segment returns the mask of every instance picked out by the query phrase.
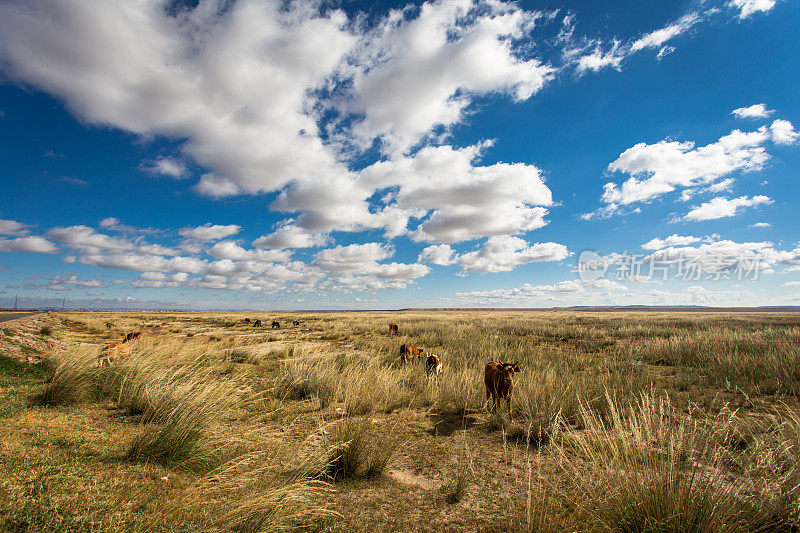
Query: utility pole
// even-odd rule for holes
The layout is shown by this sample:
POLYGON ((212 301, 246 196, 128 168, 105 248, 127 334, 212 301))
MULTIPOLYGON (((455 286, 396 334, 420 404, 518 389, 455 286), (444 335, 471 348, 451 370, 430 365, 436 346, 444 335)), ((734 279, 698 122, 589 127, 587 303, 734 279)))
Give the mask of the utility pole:
POLYGON ((65 306, 65 297, 62 302, 61 311, 63 311, 65 306))
POLYGON ((18 309, 18 305, 19 295, 17 295, 15 299, 14 310, 15 311, 19 310, 18 309))

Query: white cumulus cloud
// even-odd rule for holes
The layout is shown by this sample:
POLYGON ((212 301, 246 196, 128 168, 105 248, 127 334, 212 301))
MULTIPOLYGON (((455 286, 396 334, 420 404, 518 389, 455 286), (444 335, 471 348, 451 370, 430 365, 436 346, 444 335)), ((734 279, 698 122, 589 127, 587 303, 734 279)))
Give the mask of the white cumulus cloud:
POLYGON ((729 0, 727 5, 735 9, 738 9, 738 16, 741 20, 747 18, 759 12, 767 12, 773 9, 776 4, 776 0, 729 0))
POLYGON ((0 252, 22 252, 45 253, 54 253, 58 250, 53 243, 43 237, 35 236, 28 236, 9 239, 4 238, 0 238, 0 252))
POLYGON ((684 217, 685 220, 694 221, 699 221, 731 217, 737 215, 742 208, 768 204, 774 202, 768 196, 761 195, 751 197, 745 196, 734 198, 718 197, 703 203, 689 211, 684 217))
POLYGON ((605 185, 602 200, 611 207, 645 201, 673 191, 679 187, 691 187, 700 184, 710 184, 735 171, 747 172, 760 170, 770 157, 765 148, 766 142, 784 143, 795 142, 798 135, 788 121, 776 120, 770 127, 763 126, 755 131, 743 132, 737 129, 713 143, 698 148, 692 141, 683 142, 662 140, 654 144, 639 143, 626 150, 608 166, 609 171, 629 174, 630 178, 621 184, 610 182, 605 185))
POLYGON ((672 246, 682 246, 702 241, 700 238, 692 236, 681 236, 677 234, 672 235, 665 238, 666 239, 654 238, 641 246, 646 250, 657 250, 672 246))
POLYGON ((461 274, 511 271, 518 266, 533 262, 559 261, 566 258, 569 254, 566 246, 551 242, 530 244, 518 237, 502 236, 491 237, 477 250, 459 255, 454 262, 461 267, 461 274))
POLYGON ((735 109, 730 113, 739 118, 765 118, 771 115, 775 111, 768 109, 765 103, 761 103, 735 109))
POLYGON ((8 220, 0 219, 0 235, 15 236, 23 236, 28 234, 27 226, 19 222, 12 220, 8 220))
POLYGON ((534 58, 523 59, 514 51, 513 40, 523 38, 533 29, 537 14, 525 11, 509 3, 484 1, 442 0, 424 3, 413 16, 410 9, 392 11, 363 45, 352 82, 353 93, 344 110, 363 114, 365 120, 356 127, 357 134, 369 140, 375 137, 381 137, 389 150, 405 151, 437 126, 447 127, 460 121, 473 96, 495 92, 507 94, 517 100, 529 99, 552 77, 554 69, 534 58))
POLYGON ((236 234, 241 230, 241 226, 237 225, 216 225, 209 223, 201 226, 190 228, 184 228, 179 231, 179 235, 202 242, 216 241, 236 234))

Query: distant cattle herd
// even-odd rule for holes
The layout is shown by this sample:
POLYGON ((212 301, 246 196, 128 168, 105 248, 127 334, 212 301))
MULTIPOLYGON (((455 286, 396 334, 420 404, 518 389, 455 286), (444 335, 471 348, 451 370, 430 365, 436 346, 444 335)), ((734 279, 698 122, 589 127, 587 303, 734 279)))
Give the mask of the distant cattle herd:
MULTIPOLYGON (((248 317, 241 320, 245 324, 252 324, 253 327, 262 327, 262 322, 259 318, 254 321, 250 321, 252 320, 248 317)), ((272 321, 271 325, 272 329, 280 329, 280 323, 277 321, 272 321)), ((301 325, 300 321, 294 320, 292 323, 293 326, 297 327, 301 325)))
MULTIPOLYGON (((513 379, 515 374, 522 371, 516 363, 506 362, 500 363, 491 361, 486 364, 484 371, 484 380, 486 396, 486 408, 495 412, 502 403, 506 404, 509 416, 513 417, 512 405, 513 379)), ((403 343, 400 347, 400 366, 424 359, 426 375, 438 381, 443 372, 443 362, 440 357, 410 343, 403 343)), ((130 353, 131 342, 141 337, 141 332, 131 332, 124 335, 121 341, 112 343, 103 348, 98 358, 98 366, 111 365, 119 358, 130 353)), ((242 323, 256 327, 262 327, 262 322, 259 318, 253 321, 249 318, 243 318, 242 323)), ((395 324, 389 324, 389 335, 399 335, 399 326, 395 324)), ((271 322, 272 329, 280 329, 280 324, 277 320, 271 322)), ((291 324, 296 327, 302 324, 295 319, 291 324)), ((115 325, 109 321, 106 325, 111 330, 115 325)))

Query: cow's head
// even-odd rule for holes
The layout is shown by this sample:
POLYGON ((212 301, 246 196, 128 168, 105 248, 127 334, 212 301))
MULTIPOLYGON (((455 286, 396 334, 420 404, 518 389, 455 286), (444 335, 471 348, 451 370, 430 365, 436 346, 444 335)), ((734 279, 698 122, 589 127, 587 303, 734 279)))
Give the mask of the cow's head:
POLYGON ((423 349, 418 349, 417 354, 417 359, 419 359, 426 355, 423 349))
POLYGON ((521 370, 516 363, 500 363, 498 366, 498 370, 500 374, 500 379, 504 384, 509 385, 513 384, 513 377, 516 372, 521 372, 521 370))

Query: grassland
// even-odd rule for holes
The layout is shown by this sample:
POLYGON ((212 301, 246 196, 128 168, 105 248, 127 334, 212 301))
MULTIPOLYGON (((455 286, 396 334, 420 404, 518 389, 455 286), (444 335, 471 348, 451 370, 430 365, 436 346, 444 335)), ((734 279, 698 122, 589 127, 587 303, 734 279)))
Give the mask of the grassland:
POLYGON ((53 313, 48 338, 53 347, 42 362, 34 366, 0 355, 0 527, 14 531, 406 531, 794 531, 800 524, 800 322, 798 314, 413 311, 356 313, 53 313), (483 366, 488 360, 516 361, 524 371, 515 377, 514 418, 484 410, 483 366), (445 372, 438 383, 427 378, 421 364, 399 366, 399 344, 409 341, 442 357, 445 372), (97 366, 100 349, 131 331, 144 332, 113 365, 97 366), (266 325, 256 329, 241 322, 245 315, 266 325), (400 324, 400 336, 389 336, 388 323, 400 324))

